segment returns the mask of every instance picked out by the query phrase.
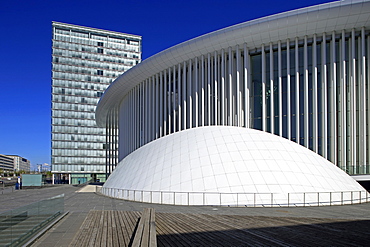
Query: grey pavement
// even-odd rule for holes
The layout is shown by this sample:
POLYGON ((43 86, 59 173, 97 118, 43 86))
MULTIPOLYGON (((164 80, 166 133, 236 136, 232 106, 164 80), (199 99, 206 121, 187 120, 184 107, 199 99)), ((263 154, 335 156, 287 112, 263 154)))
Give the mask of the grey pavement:
POLYGON ((351 219, 366 220, 370 219, 370 203, 359 204, 355 205, 317 207, 291 207, 255 208, 237 207, 239 208, 225 207, 197 206, 184 206, 164 205, 134 202, 111 198, 90 192, 75 192, 82 188, 69 185, 62 185, 58 186, 38 189, 23 190, 0 194, 0 213, 15 208, 58 195, 65 194, 65 210, 70 213, 56 224, 32 246, 68 246, 71 241, 83 222, 86 216, 90 210, 111 210, 140 211, 148 207, 154 208, 157 212, 172 213, 207 214, 230 215, 265 216, 274 217, 299 217, 320 218, 351 219))

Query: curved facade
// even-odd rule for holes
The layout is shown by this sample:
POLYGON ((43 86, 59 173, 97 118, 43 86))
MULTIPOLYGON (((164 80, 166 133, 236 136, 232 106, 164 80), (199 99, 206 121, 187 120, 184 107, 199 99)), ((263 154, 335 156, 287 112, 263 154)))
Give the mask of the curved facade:
POLYGON ((119 128, 119 140, 112 139, 108 150, 112 161, 108 172, 114 169, 116 159, 121 160, 134 151, 150 142, 176 132, 204 126, 232 126, 256 129, 271 133, 299 144, 322 156, 350 174, 369 174, 370 144, 370 73, 370 1, 357 1, 339 1, 287 12, 243 23, 210 33, 177 45, 153 56, 128 71, 120 77, 106 90, 99 103, 96 115, 98 124, 107 128, 107 133, 115 133, 119 128))

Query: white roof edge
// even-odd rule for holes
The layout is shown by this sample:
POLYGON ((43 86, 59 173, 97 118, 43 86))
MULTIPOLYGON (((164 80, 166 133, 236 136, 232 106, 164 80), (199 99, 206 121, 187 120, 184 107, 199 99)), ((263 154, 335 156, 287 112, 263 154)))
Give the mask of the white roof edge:
MULTIPOLYGON (((293 24, 286 22, 278 22, 277 20, 303 16, 316 11, 319 13, 312 22, 329 20, 328 15, 332 15, 332 19, 337 19, 346 18, 351 15, 355 15, 370 11, 370 0, 342 0, 303 8, 280 13, 252 20, 221 29, 208 33, 173 46, 154 55, 146 59, 117 78, 107 89, 99 101, 96 111, 96 121, 98 126, 105 126, 105 120, 109 109, 117 105, 119 105, 124 95, 135 86, 142 81, 160 71, 177 64, 188 60, 194 58, 194 53, 201 55, 209 53, 209 49, 215 50, 219 50, 240 44, 235 38, 236 34, 245 41, 243 43, 247 43, 249 48, 255 48, 259 45, 263 44, 264 40, 260 34, 265 32, 269 32, 273 30, 291 27, 293 24), (341 8, 341 13, 344 8, 348 8, 345 12, 347 15, 338 16, 338 11, 335 16, 331 10, 337 8, 341 8), (358 4, 366 4, 368 8, 359 8, 353 10, 352 6, 358 4), (234 38, 231 40, 226 38, 230 36, 234 38), (257 43, 255 41, 262 41, 257 43)), ((294 25, 301 27, 305 27, 309 24, 305 21, 294 25)), ((293 33, 288 36, 284 36, 285 39, 295 37, 293 33)), ((324 32, 334 31, 335 30, 328 28, 324 32)), ((267 40, 270 42, 277 42, 279 38, 275 40, 267 40)), ((297 28, 302 32, 303 29, 297 28)), ((314 33, 306 33, 309 35, 314 33)))

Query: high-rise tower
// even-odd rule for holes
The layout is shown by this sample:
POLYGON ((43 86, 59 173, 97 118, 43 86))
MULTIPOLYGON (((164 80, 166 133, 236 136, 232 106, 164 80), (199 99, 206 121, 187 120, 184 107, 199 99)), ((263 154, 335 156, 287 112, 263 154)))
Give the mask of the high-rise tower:
POLYGON ((104 91, 114 79, 141 61, 141 36, 67 24, 53 21, 52 72, 52 171, 55 175, 55 182, 77 184, 91 180, 98 181, 105 181, 106 175, 106 155, 107 151, 106 138, 106 130, 95 125, 95 109, 100 97, 104 91))

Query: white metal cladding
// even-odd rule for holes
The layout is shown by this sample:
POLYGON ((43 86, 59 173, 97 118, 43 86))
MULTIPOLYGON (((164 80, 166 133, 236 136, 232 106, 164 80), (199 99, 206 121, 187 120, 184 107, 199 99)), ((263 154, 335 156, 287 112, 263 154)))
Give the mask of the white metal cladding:
POLYGON ((369 64, 370 50, 370 1, 341 1, 292 11, 240 24, 205 35, 181 44, 153 56, 124 74, 113 83, 102 98, 97 110, 97 123, 103 125, 107 109, 120 104, 119 120, 120 130, 120 160, 136 149, 153 140, 175 132, 200 126, 217 125, 237 126, 264 130, 294 141, 320 154, 351 174, 369 173, 369 150, 370 116, 367 112, 370 107, 369 64))

